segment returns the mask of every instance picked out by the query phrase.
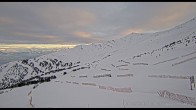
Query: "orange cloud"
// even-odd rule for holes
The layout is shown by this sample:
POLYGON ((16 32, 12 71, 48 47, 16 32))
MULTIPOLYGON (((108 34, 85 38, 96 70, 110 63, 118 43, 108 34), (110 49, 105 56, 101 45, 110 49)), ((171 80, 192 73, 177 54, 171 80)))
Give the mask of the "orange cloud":
POLYGON ((58 36, 48 35, 34 34, 27 33, 19 32, 14 32, 13 35, 18 36, 22 36, 36 38, 43 38, 48 40, 49 39, 56 39, 57 37, 58 36))
POLYGON ((93 23, 96 19, 95 15, 91 11, 79 8, 65 7, 61 5, 57 4, 49 4, 40 11, 38 12, 42 18, 44 18, 43 22, 44 22, 49 25, 64 31, 68 29, 84 27, 89 25, 93 23))
POLYGON ((0 17, 0 25, 3 24, 12 24, 17 22, 13 19, 8 17, 0 17))
POLYGON ((73 35, 84 38, 90 38, 92 35, 90 33, 81 31, 76 31, 78 32, 74 32, 73 35))
POLYGON ((50 49, 55 48, 72 48, 76 46, 77 45, 72 44, 74 45, 66 44, 61 45, 63 44, 0 44, 0 51, 4 51, 8 49, 12 49, 27 48, 52 48, 50 49))
POLYGON ((129 29, 121 31, 120 35, 124 35, 123 36, 133 33, 140 33, 144 32, 144 30, 140 28, 129 28, 129 29))
POLYGON ((152 27, 156 29, 158 26, 158 28, 169 27, 173 25, 178 21, 184 19, 182 18, 186 17, 187 13, 188 12, 191 7, 192 9, 192 3, 177 3, 172 4, 165 8, 165 6, 160 13, 158 15, 149 21, 148 26, 148 27, 152 27))

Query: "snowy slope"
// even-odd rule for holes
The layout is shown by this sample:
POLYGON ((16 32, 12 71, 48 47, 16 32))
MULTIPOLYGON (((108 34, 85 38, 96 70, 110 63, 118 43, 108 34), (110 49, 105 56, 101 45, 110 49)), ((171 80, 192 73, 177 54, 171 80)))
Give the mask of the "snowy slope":
POLYGON ((20 61, 11 62, 0 67, 0 107, 81 107, 152 107, 196 107, 196 90, 190 90, 190 85, 189 76, 196 76, 196 24, 195 18, 170 30, 154 33, 134 33, 124 37, 123 38, 90 45, 81 45, 72 49, 68 49, 31 59, 20 61))

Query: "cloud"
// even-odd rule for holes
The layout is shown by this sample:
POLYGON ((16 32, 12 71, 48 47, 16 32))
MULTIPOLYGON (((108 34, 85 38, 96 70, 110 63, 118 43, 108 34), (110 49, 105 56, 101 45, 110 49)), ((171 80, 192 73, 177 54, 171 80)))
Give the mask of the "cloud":
POLYGON ((58 3, 56 2, 36 3, 30 2, 32 3, 0 3, 0 36, 1 42, 14 42, 43 43, 68 43, 77 44, 99 42, 106 40, 116 39, 133 32, 151 32, 163 30, 187 21, 193 17, 196 17, 196 3, 192 2, 175 3, 169 2, 165 2, 161 3, 155 2, 148 3, 144 2, 132 2, 128 3, 126 2, 122 3, 116 2, 99 2, 95 3, 91 2, 81 3, 83 2, 76 2, 58 3))
POLYGON ((73 35, 84 38, 89 38, 93 36, 90 34, 91 33, 80 31, 76 31, 78 32, 74 32, 73 35))
MULTIPOLYGON (((40 43, 62 43, 61 37, 53 35, 47 34, 33 33, 17 32, 9 32, 8 34, 3 36, 4 37, 0 42, 1 43, 6 42, 4 43, 8 42, 7 43, 11 42, 15 43, 19 43, 19 42, 23 43, 27 42, 25 43, 37 43, 35 44, 40 43)), ((0 38, 2 37, 1 35, 0 38)))
POLYGON ((1 16, 0 17, 0 26, 12 25, 17 23, 18 22, 14 19, 9 17, 1 16))
MULTIPOLYGON (((167 29, 189 20, 193 18, 191 17, 196 17, 196 11, 194 11, 196 6, 196 4, 194 3, 165 3, 165 2, 162 4, 156 3, 152 2, 154 3, 141 4, 137 6, 140 6, 134 9, 138 11, 137 12, 138 14, 134 17, 128 17, 133 19, 131 20, 130 18, 130 23, 126 23, 129 25, 124 24, 122 28, 118 29, 121 31, 117 31, 119 35, 119 37, 124 37, 121 35, 126 35, 133 32, 141 33, 144 32, 155 32, 167 29), (140 11, 139 9, 140 7, 140 11)), ((125 23, 128 21, 124 20, 125 23)), ((125 9, 128 10, 129 8, 125 9)))
POLYGON ((74 29, 78 29, 83 28, 89 25, 95 21, 96 19, 95 15, 94 14, 89 11, 91 10, 86 10, 82 8, 78 7, 67 7, 67 5, 56 4, 52 4, 52 3, 42 8, 44 9, 40 10, 39 11, 38 13, 42 20, 45 24, 54 28, 57 28, 61 30, 61 31, 65 31, 67 32, 71 30, 72 32, 73 30, 74 29))
POLYGON ((36 38, 40 39, 41 38, 42 39, 51 40, 59 38, 57 36, 49 35, 33 34, 20 32, 15 32, 14 31, 13 36, 20 36, 24 37, 22 36, 29 38, 27 37, 36 38))
POLYGON ((141 33, 145 31, 143 29, 135 28, 129 28, 131 29, 124 30, 119 34, 125 36, 132 33, 141 33))
POLYGON ((156 16, 152 17, 151 21, 150 19, 148 23, 148 24, 145 28, 157 29, 158 27, 158 29, 165 28, 169 27, 172 28, 171 26, 177 23, 182 20, 187 16, 187 12, 190 11, 191 6, 192 8, 192 3, 175 3, 171 4, 167 4, 169 5, 165 7, 162 7, 162 8, 156 16))

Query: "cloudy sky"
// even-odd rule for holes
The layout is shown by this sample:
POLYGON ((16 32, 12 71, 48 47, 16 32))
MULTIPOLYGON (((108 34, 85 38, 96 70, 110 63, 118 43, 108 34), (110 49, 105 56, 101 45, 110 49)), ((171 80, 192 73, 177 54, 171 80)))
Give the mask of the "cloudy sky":
POLYGON ((78 3, 70 2, 53 2, 49 3, 45 2, 29 2, 21 2, 13 3, 15 2, 8 3, 4 2, 0 2, 0 43, 21 43, 42 44, 40 43, 49 44, 80 44, 100 42, 107 40, 115 39, 120 38, 130 33, 135 32, 139 33, 144 32, 155 32, 171 28, 177 25, 185 22, 191 19, 196 16, 196 2, 167 2, 156 2, 143 2, 139 3, 135 2, 90 2, 76 2, 78 3))

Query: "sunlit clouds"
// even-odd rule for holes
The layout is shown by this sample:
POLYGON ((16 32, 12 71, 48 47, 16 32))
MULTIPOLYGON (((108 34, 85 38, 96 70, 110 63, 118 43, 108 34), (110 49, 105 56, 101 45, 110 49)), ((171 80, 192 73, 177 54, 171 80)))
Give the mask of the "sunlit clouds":
POLYGON ((0 51, 15 51, 26 48, 27 49, 53 49, 68 48, 72 48, 76 46, 77 45, 73 45, 69 44, 71 45, 56 44, 0 44, 0 51))
POLYGON ((49 5, 43 8, 44 9, 38 12, 40 16, 43 20, 43 22, 54 28, 56 28, 60 30, 60 31, 64 31, 68 32, 69 31, 73 31, 73 29, 80 29, 84 28, 90 24, 94 22, 95 22, 95 18, 94 14, 87 10, 81 9, 83 8, 73 7, 67 7, 60 4, 49 4, 49 5))
POLYGON ((141 33, 145 31, 141 28, 142 29, 136 29, 132 28, 134 29, 131 28, 126 30, 125 30, 121 32, 121 35, 125 36, 132 33, 141 33))
POLYGON ((14 35, 12 36, 23 36, 27 38, 29 37, 32 38, 39 38, 49 40, 51 40, 59 37, 56 36, 48 35, 35 34, 25 33, 20 32, 16 32, 12 34, 14 35))
POLYGON ((2 25, 6 24, 4 25, 9 24, 13 24, 17 22, 13 19, 9 17, 5 17, 3 16, 1 17, 0 15, 0 26, 4 26, 2 25))
POLYGON ((154 32, 161 31, 166 29, 171 28, 179 24, 189 20, 196 16, 196 3, 192 2, 161 2, 163 3, 155 2, 95 2, 97 3, 89 2, 60 2, 62 3, 54 2, 29 2, 31 3, 25 2, 16 3, 0 2, 0 43, 6 43, 13 44, 11 43, 32 44, 71 44, 75 45, 80 44, 86 44, 100 42, 120 38, 131 33, 139 33, 154 32))
POLYGON ((87 32, 77 31, 79 32, 75 32, 72 34, 79 37, 88 38, 93 36, 89 33, 87 32))
MULTIPOLYGON (((174 3, 168 4, 168 6, 167 7, 163 7, 161 8, 159 13, 150 20, 149 21, 148 25, 146 25, 144 29, 146 30, 147 28, 151 28, 153 30, 161 30, 165 28, 172 28, 172 26, 178 25, 181 20, 181 24, 182 23, 186 21, 183 21, 185 17, 189 16, 190 11, 192 11, 191 8, 196 4, 192 3, 187 2, 189 3, 184 2, 186 3, 174 3)), ((196 17, 196 15, 194 16, 192 17, 196 17)))

